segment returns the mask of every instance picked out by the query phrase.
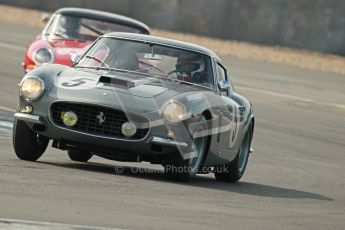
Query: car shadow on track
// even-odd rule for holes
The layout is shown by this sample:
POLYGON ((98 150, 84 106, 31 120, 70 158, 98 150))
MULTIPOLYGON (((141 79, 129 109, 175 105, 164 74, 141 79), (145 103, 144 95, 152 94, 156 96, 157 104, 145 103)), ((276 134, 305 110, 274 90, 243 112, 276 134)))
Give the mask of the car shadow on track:
POLYGON ((333 199, 320 194, 293 189, 250 182, 240 181, 234 184, 221 182, 216 181, 213 177, 197 176, 193 178, 187 183, 174 182, 166 179, 163 170, 140 167, 136 167, 113 165, 109 165, 97 163, 64 163, 42 162, 42 161, 38 163, 53 165, 59 167, 96 172, 99 173, 111 174, 119 176, 124 176, 152 180, 157 180, 166 183, 182 184, 184 185, 203 188, 212 189, 234 193, 244 194, 249 195, 276 198, 305 199, 312 199, 326 201, 333 201, 333 199))
POLYGON ((206 188, 210 188, 220 190, 249 195, 276 198, 306 199, 313 199, 325 201, 333 201, 333 199, 320 194, 293 189, 287 188, 250 182, 240 181, 234 184, 224 183, 222 182, 212 181, 212 178, 201 177, 197 177, 191 185, 206 188))

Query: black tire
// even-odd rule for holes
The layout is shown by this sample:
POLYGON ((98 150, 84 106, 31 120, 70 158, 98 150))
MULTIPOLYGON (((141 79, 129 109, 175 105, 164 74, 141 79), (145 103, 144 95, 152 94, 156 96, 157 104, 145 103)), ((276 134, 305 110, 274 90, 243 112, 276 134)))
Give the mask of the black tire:
POLYGON ((39 159, 45 151, 49 143, 49 139, 45 137, 38 135, 27 126, 24 121, 19 120, 15 119, 13 129, 13 138, 12 136, 13 146, 14 150, 17 157, 22 160, 35 161, 39 159))
POLYGON ((189 169, 188 168, 188 163, 186 163, 186 160, 181 159, 181 158, 178 152, 177 154, 178 156, 171 157, 176 159, 169 159, 167 163, 164 166, 164 170, 166 178, 169 180, 184 182, 188 182, 190 178, 192 175, 189 169))
POLYGON ((77 149, 70 149, 67 151, 69 158, 73 161, 82 162, 86 162, 90 160, 93 155, 93 154, 86 151, 81 150, 77 149))
POLYGON ((216 180, 220 181, 225 182, 235 183, 241 179, 245 171, 248 161, 251 143, 252 135, 252 129, 250 126, 243 139, 241 147, 238 151, 236 156, 234 160, 232 160, 229 164, 215 167, 214 175, 215 175, 216 180), (246 155, 241 155, 244 154, 246 155))
MULTIPOLYGON (((203 162, 207 148, 208 142, 208 136, 196 138, 193 141, 198 152, 197 157, 189 159, 184 160, 179 152, 169 158, 164 165, 165 174, 167 179, 177 181, 184 182, 188 182, 190 178, 196 175, 200 168, 203 162)), ((201 116, 200 121, 204 121, 207 119, 203 116, 201 116)))

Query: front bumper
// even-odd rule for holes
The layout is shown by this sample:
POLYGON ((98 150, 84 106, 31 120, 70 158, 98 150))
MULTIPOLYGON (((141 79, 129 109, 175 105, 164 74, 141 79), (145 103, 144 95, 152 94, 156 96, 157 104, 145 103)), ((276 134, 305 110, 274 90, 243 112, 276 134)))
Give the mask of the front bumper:
POLYGON ((15 113, 14 116, 19 120, 20 120, 34 124, 48 125, 48 121, 46 121, 39 116, 35 115, 28 114, 24 113, 15 113))
POLYGON ((136 154, 144 155, 171 154, 177 151, 181 148, 188 148, 188 143, 171 139, 164 137, 168 129, 164 125, 151 128, 151 130, 145 138, 141 140, 119 139, 89 134, 67 129, 62 128, 53 124, 48 117, 18 112, 14 114, 15 118, 26 122, 29 127, 38 134, 45 136, 51 139, 63 142, 68 146, 76 148, 80 147, 91 146, 93 151, 97 151, 98 150, 102 152, 106 151, 111 154, 111 153, 115 154, 119 151, 126 153, 126 152, 136 154))

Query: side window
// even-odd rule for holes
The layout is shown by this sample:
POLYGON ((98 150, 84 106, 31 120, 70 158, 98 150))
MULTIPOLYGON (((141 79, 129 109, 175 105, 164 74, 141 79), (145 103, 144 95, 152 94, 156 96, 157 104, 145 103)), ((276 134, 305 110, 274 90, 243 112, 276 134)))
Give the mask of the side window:
MULTIPOLYGON (((217 62, 217 73, 218 81, 228 80, 227 78, 225 69, 219 64, 217 62)), ((224 96, 228 96, 229 94, 229 92, 222 92, 223 97, 224 96)))
POLYGON ((226 74, 224 69, 221 65, 217 64, 217 71, 218 81, 226 80, 226 74))

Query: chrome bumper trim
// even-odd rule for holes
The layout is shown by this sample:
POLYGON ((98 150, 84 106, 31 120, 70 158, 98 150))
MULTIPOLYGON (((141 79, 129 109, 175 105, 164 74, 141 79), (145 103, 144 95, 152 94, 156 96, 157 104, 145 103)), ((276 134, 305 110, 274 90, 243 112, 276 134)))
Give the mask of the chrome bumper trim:
POLYGON ((17 119, 32 123, 37 124, 44 124, 40 117, 41 116, 34 115, 23 113, 15 113, 14 115, 17 119))
POLYGON ((159 137, 153 137, 150 142, 155 144, 159 144, 166 145, 175 146, 188 147, 188 144, 184 142, 181 142, 165 138, 159 137))

